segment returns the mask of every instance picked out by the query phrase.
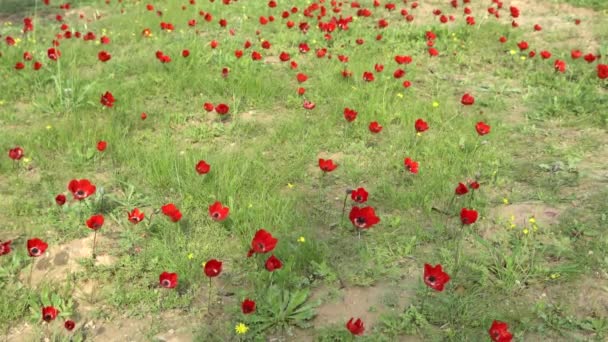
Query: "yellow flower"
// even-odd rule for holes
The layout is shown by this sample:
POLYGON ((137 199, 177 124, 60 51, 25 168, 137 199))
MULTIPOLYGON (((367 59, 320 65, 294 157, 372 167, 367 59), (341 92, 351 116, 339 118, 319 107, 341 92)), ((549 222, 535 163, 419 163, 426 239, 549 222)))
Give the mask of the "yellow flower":
POLYGON ((532 225, 533 231, 537 231, 538 230, 538 226, 535 224, 532 225))
POLYGON ((417 132, 416 135, 418 137, 419 137, 423 134, 421 132, 417 132))
POLYGON ((354 90, 356 90, 358 89, 354 86, 352 86, 353 91, 354 90))
POLYGON ((315 44, 317 42, 314 38, 311 42, 313 44, 315 44))
POLYGON ((204 268, 206 264, 206 262, 205 261, 201 263, 201 267, 204 268))
POLYGON ((503 198, 503 204, 508 205, 509 203, 509 199, 507 198, 503 198))
POLYGON ((515 50, 510 50, 510 54, 513 55, 517 53, 517 51, 515 50))
POLYGON ((194 258, 194 254, 193 253, 189 253, 187 256, 188 259, 191 260, 194 258))
POLYGON ((523 232, 524 236, 525 235, 529 234, 529 230, 526 228, 524 228, 522 232, 523 232))
POLYGON ((295 187, 295 185, 291 183, 288 183, 287 186, 290 190, 291 189, 295 187))
POLYGON ((235 330, 237 334, 246 334, 249 329, 249 327, 242 323, 238 323, 235 327, 235 330))
POLYGON ((515 221, 515 216, 513 215, 510 216, 510 221, 513 222, 515 221))
POLYGON ((5 100, 0 100, 0 106, 5 104, 5 100))
POLYGON ((23 157, 23 161, 26 165, 27 164, 31 162, 31 159, 26 157, 24 159, 23 157))
POLYGON ((304 243, 306 241, 304 237, 302 236, 300 236, 297 241, 301 243, 304 243))
POLYGON ((439 103, 437 101, 433 101, 432 106, 435 108, 439 107, 439 103))
POLYGON ((550 275, 551 280, 552 279, 556 279, 560 277, 560 274, 558 273, 554 273, 550 275))
POLYGON ((512 229, 516 228, 516 226, 513 222, 512 224, 511 222, 510 227, 512 229))
POLYGON ((248 205, 248 208, 252 208, 253 206, 250 202, 248 205))
POLYGON ((396 96, 400 98, 403 98, 404 95, 401 93, 397 93, 396 96))
POLYGON ((523 60, 521 61, 526 60, 526 56, 521 56, 520 59, 523 60))
POLYGON ((52 128, 52 126, 51 125, 47 125, 46 128, 47 130, 51 130, 52 128))
POLYGON ((529 220, 529 221, 531 224, 535 224, 536 222, 535 218, 533 217, 532 216, 529 220))

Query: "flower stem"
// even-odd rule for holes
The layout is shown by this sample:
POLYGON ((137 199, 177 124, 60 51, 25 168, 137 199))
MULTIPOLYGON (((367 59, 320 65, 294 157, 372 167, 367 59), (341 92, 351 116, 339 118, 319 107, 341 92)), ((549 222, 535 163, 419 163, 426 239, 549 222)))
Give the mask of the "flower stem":
POLYGON ((342 215, 340 223, 340 227, 342 228, 343 227, 343 223, 345 214, 345 209, 348 197, 348 191, 345 196, 343 204, 342 215))
POLYGON ((95 230, 94 233, 93 249, 92 252, 92 259, 95 260, 96 258, 96 252, 95 254, 96 248, 96 240, 97 230, 95 230))
POLYGON ((28 282, 28 287, 33 287, 31 286, 33 270, 35 266, 36 260, 36 258, 33 259, 35 260, 33 260, 29 275, 28 282))
POLYGON ((210 276, 209 278, 208 295, 208 313, 210 312, 211 304, 211 296, 212 280, 210 276))

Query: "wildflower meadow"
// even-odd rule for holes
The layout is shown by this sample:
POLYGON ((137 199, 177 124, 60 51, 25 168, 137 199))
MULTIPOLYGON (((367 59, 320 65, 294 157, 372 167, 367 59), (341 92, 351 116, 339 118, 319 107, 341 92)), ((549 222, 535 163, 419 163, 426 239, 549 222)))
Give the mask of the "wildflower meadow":
POLYGON ((608 341, 608 0, 0 0, 0 150, 0 307, 0 335, 3 341, 210 341, 608 341))

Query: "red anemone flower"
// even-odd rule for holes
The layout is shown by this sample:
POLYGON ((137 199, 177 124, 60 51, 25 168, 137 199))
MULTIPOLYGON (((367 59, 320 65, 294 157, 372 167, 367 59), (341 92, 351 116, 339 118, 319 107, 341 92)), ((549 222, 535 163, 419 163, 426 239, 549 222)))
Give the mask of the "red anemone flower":
POLYGON ((404 164, 405 166, 411 173, 416 174, 418 173, 419 163, 415 161, 408 157, 404 159, 404 164))
POLYGON ((320 168, 323 172, 330 172, 336 169, 339 166, 336 164, 334 164, 333 160, 329 159, 325 160, 325 159, 320 158, 318 162, 318 164, 320 168))
POLYGON ((242 302, 241 306, 243 314, 249 314, 255 312, 256 306, 256 302, 247 298, 242 302))
POLYGON ((137 208, 136 208, 129 212, 128 215, 128 219, 131 223, 136 224, 144 220, 145 214, 142 212, 137 208))
POLYGON ((221 202, 217 201, 216 202, 209 206, 209 209, 208 207, 210 217, 215 221, 221 221, 225 220, 228 216, 229 212, 229 207, 227 207, 223 206, 221 202))
POLYGON ((429 127, 428 123, 422 119, 417 119, 415 123, 415 130, 418 132, 425 132, 429 127))
POLYGON ((512 342, 513 335, 508 331, 508 324, 500 321, 494 320, 488 332, 492 341, 495 342, 512 342))
POLYGON ((44 321, 48 323, 54 320, 57 316, 59 312, 55 307, 52 306, 42 307, 42 317, 44 321))
POLYGON ((57 205, 61 206, 65 204, 67 199, 65 195, 64 194, 60 194, 55 197, 55 201, 57 205))
POLYGON ((379 133, 384 128, 377 122, 375 121, 370 123, 368 129, 369 127, 370 132, 375 133, 379 133))
POLYGON ((367 201, 368 197, 368 192, 362 187, 352 191, 351 194, 351 199, 356 202, 359 203, 363 203, 367 201))
POLYGON ((440 292, 443 291, 445 284, 450 281, 450 276, 442 270, 442 265, 438 264, 434 267, 429 264, 424 264, 424 283, 431 288, 440 292))
POLYGON ((27 241, 27 247, 28 253, 30 257, 38 257, 44 254, 44 253, 48 247, 48 244, 42 240, 41 240, 37 238, 34 238, 27 241))
POLYGON ((490 131, 491 127, 483 122, 478 122, 475 127, 477 132, 480 136, 486 135, 486 134, 490 133, 490 131))
POLYGON ((350 319, 346 324, 346 328, 354 335, 361 335, 365 332, 364 324, 360 318, 354 319, 355 318, 350 318, 350 319))
POLYGON ((179 210, 172 202, 161 207, 161 209, 164 215, 168 216, 171 220, 173 222, 177 222, 182 218, 182 214, 179 210))
POLYGON ((2 242, 0 239, 0 256, 3 255, 9 254, 11 251, 12 250, 11 247, 12 240, 2 242))
POLYGON ((113 96, 111 92, 107 91, 103 95, 102 93, 100 101, 102 105, 112 108, 115 101, 115 99, 113 96))
POLYGON ((464 105, 473 105, 475 101, 474 97, 468 93, 466 93, 462 96, 461 101, 461 103, 464 105))
POLYGON ((207 174, 210 170, 210 165, 205 162, 204 160, 200 160, 197 164, 195 168, 197 173, 202 175, 203 174, 207 174))
POLYGON ((20 147, 14 147, 16 148, 9 149, 8 155, 10 159, 16 160, 20 160, 24 155, 24 152, 22 148, 20 147))
POLYGON ((215 108, 215 111, 220 115, 224 115, 228 113, 229 109, 229 106, 225 104, 221 103, 222 104, 218 104, 215 108))
POLYGON ((75 322, 72 320, 66 320, 64 323, 64 328, 69 331, 72 331, 75 327, 75 322))
POLYGON ((82 179, 80 180, 74 179, 69 182, 68 186, 68 190, 72 193, 75 200, 82 200, 95 193, 97 187, 91 183, 88 179, 82 179))
POLYGON ((98 59, 102 62, 106 62, 110 60, 111 58, 111 54, 106 51, 100 51, 98 54, 98 59))
POLYGON ((105 151, 105 150, 107 147, 107 142, 105 141, 99 141, 97 144, 97 150, 101 152, 105 151))
POLYGON ((259 229, 256 233, 253 238, 251 244, 251 248, 248 254, 248 258, 255 253, 266 253, 270 252, 275 248, 277 243, 278 243, 278 239, 273 237, 272 234, 263 229, 259 229))
POLYGON ((277 258, 273 255, 271 255, 267 260, 265 263, 265 267, 269 272, 273 272, 274 271, 282 268, 282 262, 277 258))
POLYGON ((468 193, 468 189, 466 185, 460 182, 456 188, 455 190, 455 194, 458 195, 463 195, 467 193, 468 193))
POLYGON ((214 277, 219 276, 222 270, 222 262, 215 259, 210 259, 212 260, 207 261, 204 266, 204 272, 206 276, 211 278, 214 277))
POLYGON ((368 229, 380 222, 380 218, 377 217, 375 213, 374 208, 369 206, 361 208, 356 206, 353 206, 349 214, 349 218, 354 226, 360 229, 368 229))
POLYGON ((95 214, 97 215, 92 215, 86 222, 87 227, 93 230, 97 230, 101 228, 103 226, 104 220, 104 216, 100 214, 95 214))
POLYGON ((170 289, 175 288, 178 284, 178 277, 177 273, 172 273, 164 272, 160 274, 159 279, 159 283, 161 287, 170 289))
POLYGON ((472 209, 462 208, 460 213, 461 221, 463 225, 468 225, 472 224, 476 222, 478 218, 478 213, 476 210, 472 209))
POLYGON ((345 119, 349 122, 351 122, 355 120, 357 116, 358 112, 354 110, 347 107, 348 108, 344 108, 344 112, 343 112, 345 119))

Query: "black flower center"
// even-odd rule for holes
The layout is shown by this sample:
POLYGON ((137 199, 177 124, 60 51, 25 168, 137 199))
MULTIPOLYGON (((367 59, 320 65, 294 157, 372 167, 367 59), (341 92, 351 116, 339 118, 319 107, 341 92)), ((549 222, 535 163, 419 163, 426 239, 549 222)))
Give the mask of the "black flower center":
POLYGON ((52 315, 50 314, 45 314, 43 319, 48 322, 52 320, 52 315))
POLYGON ((366 224, 366 220, 365 217, 357 217, 355 220, 355 224, 358 226, 364 226, 366 224))
POLYGON ((429 282, 434 283, 436 281, 436 277, 434 276, 429 276, 428 279, 429 282))
POLYGON ((265 251, 265 245, 262 243, 258 243, 257 246, 260 251, 265 251))
POLYGON ((35 247, 34 247, 30 249, 31 254, 34 255, 38 255, 40 252, 39 248, 35 247))
POLYGON ((220 216, 221 215, 217 212, 214 212, 212 216, 215 218, 219 218, 220 216))
POLYGON ((76 190, 76 195, 79 197, 83 197, 85 194, 86 193, 82 190, 78 190, 77 192, 76 190))
POLYGON ((166 279, 164 279, 161 284, 162 284, 163 287, 169 287, 170 285, 170 281, 166 279))
POLYGON ((362 196, 358 195, 360 196, 356 196, 355 201, 360 202, 362 200, 362 196))

